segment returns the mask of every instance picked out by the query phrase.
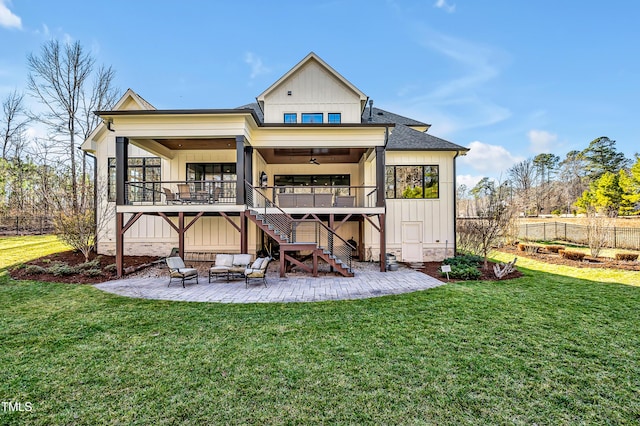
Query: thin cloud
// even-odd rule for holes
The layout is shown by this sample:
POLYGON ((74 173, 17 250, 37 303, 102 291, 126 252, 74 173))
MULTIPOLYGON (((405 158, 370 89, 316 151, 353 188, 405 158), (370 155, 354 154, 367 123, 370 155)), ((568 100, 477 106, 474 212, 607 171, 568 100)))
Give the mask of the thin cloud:
POLYGON ((437 0, 435 4, 434 3, 434 7, 445 10, 447 13, 451 13, 455 12, 455 9, 456 5, 454 4, 449 5, 446 0, 437 0))
POLYGON ((21 18, 9 10, 6 0, 0 0, 0 27, 22 29, 22 23, 21 18))
POLYGON ((535 153, 545 153, 550 152, 553 148, 558 139, 557 135, 546 131, 533 129, 529 131, 527 135, 529 139, 530 143, 529 150, 535 153))
POLYGON ((264 65, 261 59, 252 52, 246 52, 244 61, 250 66, 251 70, 250 79, 254 79, 260 75, 270 72, 270 69, 264 65))
POLYGON ((470 151, 464 156, 460 158, 461 162, 479 172, 495 174, 498 172, 504 171, 516 163, 524 160, 523 157, 511 154, 507 149, 502 146, 488 144, 478 141, 474 141, 469 145, 470 151))

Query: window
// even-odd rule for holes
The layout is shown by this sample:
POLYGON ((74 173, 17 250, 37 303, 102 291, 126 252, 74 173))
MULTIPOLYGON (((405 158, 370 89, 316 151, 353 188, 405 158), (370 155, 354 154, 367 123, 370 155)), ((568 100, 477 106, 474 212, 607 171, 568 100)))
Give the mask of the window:
POLYGON ((307 186, 326 187, 327 189, 316 188, 313 192, 335 192, 339 195, 349 195, 350 175, 275 175, 274 180, 275 186, 307 186))
POLYGON ((323 123, 323 114, 321 113, 302 113, 301 117, 302 119, 302 123, 323 123))
MULTIPOLYGON (((156 157, 132 157, 128 159, 128 175, 126 179, 129 182, 146 182, 138 185, 129 185, 129 190, 128 199, 138 201, 160 201, 161 190, 155 187, 154 182, 160 182, 161 175, 160 158, 156 157)), ((115 201, 116 195, 116 159, 112 157, 108 159, 108 201, 115 201)))
POLYGON ((235 197, 237 177, 236 172, 236 163, 187 163, 186 176, 188 181, 197 181, 193 185, 193 190, 198 191, 207 191, 211 189, 208 182, 197 182, 200 181, 210 181, 221 182, 215 184, 215 187, 220 188, 221 192, 218 196, 225 197, 235 197))
POLYGON ((284 116, 284 123, 297 123, 297 114, 295 113, 285 113, 284 116))
POLYGON ((341 113, 328 113, 328 123, 341 123, 341 113))
POLYGON ((417 166, 386 166, 385 186, 386 188, 386 198, 417 198, 434 199, 439 198, 439 171, 438 166, 430 165, 419 165, 417 166))

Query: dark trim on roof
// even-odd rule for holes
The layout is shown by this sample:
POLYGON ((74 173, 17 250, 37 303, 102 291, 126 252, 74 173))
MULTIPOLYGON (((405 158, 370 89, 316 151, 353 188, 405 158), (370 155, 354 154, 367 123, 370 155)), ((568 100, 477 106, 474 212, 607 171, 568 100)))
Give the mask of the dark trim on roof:
POLYGON ((94 114, 100 116, 125 116, 148 115, 215 115, 219 114, 221 115, 225 114, 242 115, 251 114, 257 124, 261 124, 260 119, 253 108, 247 108, 245 109, 196 109, 174 110, 129 110, 107 111, 94 111, 94 114))
POLYGON ((260 127, 271 128, 327 128, 331 127, 342 128, 357 128, 378 127, 382 128, 395 127, 395 123, 263 123, 260 127))

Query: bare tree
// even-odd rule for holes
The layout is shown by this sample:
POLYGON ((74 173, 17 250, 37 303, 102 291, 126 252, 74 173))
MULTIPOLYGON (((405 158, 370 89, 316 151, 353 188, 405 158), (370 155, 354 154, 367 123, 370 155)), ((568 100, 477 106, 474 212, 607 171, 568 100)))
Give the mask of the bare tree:
POLYGON ((68 152, 71 189, 69 196, 73 212, 79 212, 79 206, 84 203, 86 191, 86 178, 82 175, 80 191, 78 187, 78 161, 76 149, 80 141, 90 133, 96 123, 90 117, 93 110, 108 107, 113 101, 114 91, 112 87, 114 72, 110 67, 101 67, 96 71, 94 70, 95 60, 78 42, 63 44, 55 39, 44 44, 39 55, 29 54, 28 59, 29 74, 28 79, 28 90, 45 108, 44 112, 32 117, 48 126, 52 134, 59 135, 57 141, 66 145, 68 152))
POLYGON ((508 174, 512 188, 514 192, 516 203, 521 211, 526 217, 531 211, 532 192, 534 187, 536 174, 534 165, 532 159, 526 159, 514 165, 508 170, 508 174))
POLYGON ((30 120, 26 114, 24 107, 24 94, 19 93, 14 89, 5 99, 2 103, 2 116, 0 116, 0 123, 1 129, 0 142, 2 146, 1 158, 7 160, 19 157, 24 145, 26 128, 30 120))

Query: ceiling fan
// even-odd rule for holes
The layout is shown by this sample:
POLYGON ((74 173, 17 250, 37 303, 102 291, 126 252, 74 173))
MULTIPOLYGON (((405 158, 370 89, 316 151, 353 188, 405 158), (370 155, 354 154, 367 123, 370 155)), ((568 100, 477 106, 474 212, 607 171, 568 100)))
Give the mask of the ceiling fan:
POLYGON ((320 164, 315 157, 311 157, 309 161, 310 164, 320 165, 320 164))

